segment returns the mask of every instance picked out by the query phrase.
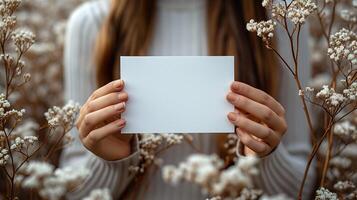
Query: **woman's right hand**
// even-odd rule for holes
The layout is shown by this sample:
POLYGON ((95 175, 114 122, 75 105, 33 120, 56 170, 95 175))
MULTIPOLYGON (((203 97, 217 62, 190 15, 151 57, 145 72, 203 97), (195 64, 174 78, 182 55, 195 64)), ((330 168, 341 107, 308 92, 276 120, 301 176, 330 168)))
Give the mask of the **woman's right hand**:
POLYGON ((119 116, 125 111, 125 103, 128 99, 127 93, 123 92, 124 84, 123 80, 116 80, 94 91, 87 101, 82 107, 80 111, 79 117, 76 123, 76 126, 79 132, 79 137, 84 146, 96 155, 106 160, 117 160, 129 156, 131 152, 131 148, 130 143, 132 135, 121 135, 121 130, 125 125, 126 121, 119 116))

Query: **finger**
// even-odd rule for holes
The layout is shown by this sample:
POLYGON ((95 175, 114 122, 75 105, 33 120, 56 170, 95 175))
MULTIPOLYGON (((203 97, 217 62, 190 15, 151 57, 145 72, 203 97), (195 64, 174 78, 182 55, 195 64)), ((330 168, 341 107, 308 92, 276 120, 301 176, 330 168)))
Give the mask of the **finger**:
POLYGON ((81 136, 84 137, 96 127, 97 127, 106 120, 107 120, 115 116, 115 115, 119 115, 120 113, 124 112, 125 108, 125 103, 123 102, 115 105, 109 106, 100 110, 87 114, 84 118, 82 124, 81 122, 80 130, 81 136))
POLYGON ((77 121, 78 124, 80 125, 85 115, 98 110, 102 109, 111 105, 117 104, 122 102, 126 102, 128 100, 128 96, 126 92, 114 92, 116 93, 111 93, 104 96, 98 98, 92 101, 87 102, 82 108, 86 110, 82 112, 86 114, 81 114, 81 115, 77 121))
POLYGON ((89 147, 89 148, 94 146, 95 144, 108 136, 113 134, 120 133, 121 129, 125 127, 125 123, 126 123, 124 119, 119 119, 104 126, 100 128, 96 129, 92 131, 85 137, 84 137, 82 141, 85 146, 89 147))
POLYGON ((227 100, 230 102, 239 109, 249 113, 254 117, 258 119, 266 124, 271 128, 278 131, 283 131, 284 127, 284 122, 276 113, 266 106, 252 100, 244 96, 239 95, 232 92, 230 92, 227 96, 227 100))
POLYGON ((262 156, 266 154, 270 151, 271 147, 270 147, 265 143, 261 141, 259 141, 255 139, 240 128, 237 128, 237 133, 240 140, 240 141, 250 149, 257 153, 260 156, 262 156))
POLYGON ((122 80, 115 80, 105 85, 93 92, 81 109, 80 112, 80 114, 76 122, 76 125, 78 130, 81 125, 81 122, 83 121, 84 115, 85 117, 87 113, 87 109, 86 108, 88 103, 91 101, 101 97, 105 95, 113 92, 117 92, 121 91, 124 87, 124 81, 122 80))
POLYGON ((278 102, 272 97, 265 92, 263 91, 243 83, 235 81, 236 82, 233 82, 231 86, 231 90, 235 93, 239 94, 258 102, 262 104, 267 106, 275 112, 280 116, 281 116, 285 115, 285 111, 282 105, 278 102))
POLYGON ((89 99, 89 101, 96 99, 110 93, 117 92, 121 91, 124 87, 124 81, 122 80, 115 80, 101 87, 92 93, 92 94, 89 99))
POLYGON ((280 139, 275 132, 268 127, 249 119, 242 115, 239 115, 235 113, 232 112, 228 114, 228 119, 234 124, 247 133, 253 135, 266 143, 270 146, 273 147, 277 146, 280 140, 280 139))

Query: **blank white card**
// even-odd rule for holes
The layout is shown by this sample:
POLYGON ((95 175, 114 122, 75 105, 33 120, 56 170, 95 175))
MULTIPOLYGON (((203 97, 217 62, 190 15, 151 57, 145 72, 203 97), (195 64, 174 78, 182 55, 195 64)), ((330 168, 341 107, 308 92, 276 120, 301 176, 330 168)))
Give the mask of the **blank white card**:
POLYGON ((121 133, 229 133, 234 132, 234 126, 227 120, 227 114, 234 110, 233 106, 227 102, 226 97, 231 83, 234 79, 234 56, 148 56, 138 57, 125 56, 121 58, 120 71, 121 77, 125 82, 125 91, 129 94, 129 99, 126 105, 126 110, 121 116, 127 121, 126 126, 121 133))

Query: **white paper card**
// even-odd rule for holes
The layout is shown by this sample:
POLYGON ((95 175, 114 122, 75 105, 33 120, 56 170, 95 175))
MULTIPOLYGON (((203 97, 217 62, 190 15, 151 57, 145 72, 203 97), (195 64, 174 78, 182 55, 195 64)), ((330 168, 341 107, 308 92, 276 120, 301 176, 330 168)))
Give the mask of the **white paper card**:
POLYGON ((125 56, 121 58, 120 71, 121 77, 125 82, 125 91, 129 94, 129 99, 126 105, 126 111, 121 115, 126 121, 126 126, 121 133, 229 133, 234 132, 234 126, 227 120, 227 114, 234 110, 233 106, 227 102, 226 97, 231 83, 234 79, 234 56, 152 56, 138 57, 125 56))

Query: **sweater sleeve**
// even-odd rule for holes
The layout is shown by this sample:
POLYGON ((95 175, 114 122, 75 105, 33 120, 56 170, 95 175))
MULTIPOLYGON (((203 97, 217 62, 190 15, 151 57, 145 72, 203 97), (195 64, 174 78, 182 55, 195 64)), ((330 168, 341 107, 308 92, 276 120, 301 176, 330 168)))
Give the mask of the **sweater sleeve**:
MULTIPOLYGON (((280 193, 284 193, 293 198, 297 198, 301 182, 303 178, 308 156, 311 151, 311 146, 309 130, 301 101, 299 96, 297 87, 293 77, 287 69, 282 68, 280 80, 281 84, 279 100, 286 110, 286 115, 288 126, 288 130, 278 147, 269 155, 263 158, 259 164, 260 174, 255 181, 257 185, 267 193, 271 195, 280 193)), ((302 32, 300 47, 301 51, 299 60, 300 64, 300 77, 302 83, 307 83, 311 75, 311 71, 309 57, 309 51, 307 43, 308 35, 308 31, 306 27, 302 32)), ((303 199, 310 199, 315 187, 316 176, 315 163, 312 163, 304 188, 303 199)), ((284 58, 290 58, 291 56, 289 45, 282 42, 278 42, 278 48, 284 58)), ((278 32, 277 37, 281 41, 289 41, 285 37, 285 33, 278 32)))
MULTIPOLYGON (((65 44, 64 66, 65 86, 65 95, 67 100, 73 100, 83 104, 90 95, 96 89, 93 61, 93 52, 96 36, 103 18, 103 14, 107 8, 106 1, 92 1, 83 5, 74 12, 71 16, 68 23, 67 28, 65 44)), ((139 156, 137 144, 137 140, 134 140, 132 152, 135 153, 124 159, 112 162, 103 160, 90 152, 82 145, 79 139, 77 130, 75 128, 69 133, 74 139, 72 144, 67 148, 65 148, 61 156, 60 166, 85 166, 92 172, 81 185, 67 195, 67 199, 81 199, 89 194, 91 190, 99 188, 108 188, 115 199, 119 196, 133 178, 133 173, 129 173, 129 166, 138 164, 139 156)))

